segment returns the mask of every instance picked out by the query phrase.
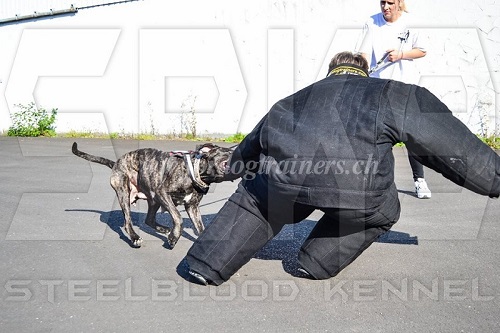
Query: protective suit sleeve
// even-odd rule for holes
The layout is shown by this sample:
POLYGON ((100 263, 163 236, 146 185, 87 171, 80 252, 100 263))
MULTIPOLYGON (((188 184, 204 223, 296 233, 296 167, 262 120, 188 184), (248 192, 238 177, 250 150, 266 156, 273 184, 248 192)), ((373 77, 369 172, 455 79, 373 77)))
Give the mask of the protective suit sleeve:
POLYGON ((231 181, 245 176, 246 174, 253 173, 258 169, 260 154, 262 150, 261 137, 261 131, 267 117, 266 115, 247 136, 243 140, 235 149, 228 164, 224 180, 229 180, 231 181))
POLYGON ((452 112, 439 99, 426 89, 418 86, 411 86, 404 114, 401 135, 408 149, 415 153, 417 159, 423 164, 442 174, 455 183, 479 194, 497 198, 500 194, 500 158, 497 153, 484 143, 463 124, 460 120, 453 116, 452 112))

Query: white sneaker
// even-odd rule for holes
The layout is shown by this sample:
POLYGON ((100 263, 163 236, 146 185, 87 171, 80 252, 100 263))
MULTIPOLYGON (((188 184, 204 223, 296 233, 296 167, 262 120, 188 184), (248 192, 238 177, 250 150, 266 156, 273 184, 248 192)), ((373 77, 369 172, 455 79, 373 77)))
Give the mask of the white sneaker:
POLYGON ((424 178, 418 178, 416 182, 415 180, 415 188, 417 196, 420 199, 426 199, 431 198, 431 192, 424 178))

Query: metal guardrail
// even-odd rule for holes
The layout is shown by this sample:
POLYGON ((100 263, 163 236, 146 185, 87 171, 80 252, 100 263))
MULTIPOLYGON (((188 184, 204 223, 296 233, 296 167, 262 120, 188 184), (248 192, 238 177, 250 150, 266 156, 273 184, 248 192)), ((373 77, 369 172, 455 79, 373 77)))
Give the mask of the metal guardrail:
POLYGON ((36 11, 31 14, 23 15, 17 15, 11 18, 1 19, 0 20, 0 25, 5 24, 13 23, 22 21, 31 20, 39 18, 46 18, 46 17, 62 15, 67 14, 73 14, 78 12, 78 8, 74 7, 76 6, 70 5, 72 6, 68 9, 56 10, 51 10, 47 12, 36 12, 36 11))
POLYGON ((17 14, 13 17, 0 19, 0 25, 13 24, 19 22, 30 20, 35 20, 39 18, 46 18, 63 15, 76 14, 80 10, 85 9, 89 9, 104 6, 116 5, 130 2, 141 1, 139 0, 120 0, 118 1, 99 2, 94 4, 89 4, 78 7, 72 4, 70 8, 67 9, 57 10, 50 9, 49 11, 45 12, 39 12, 35 11, 31 14, 21 15, 17 15, 17 14))

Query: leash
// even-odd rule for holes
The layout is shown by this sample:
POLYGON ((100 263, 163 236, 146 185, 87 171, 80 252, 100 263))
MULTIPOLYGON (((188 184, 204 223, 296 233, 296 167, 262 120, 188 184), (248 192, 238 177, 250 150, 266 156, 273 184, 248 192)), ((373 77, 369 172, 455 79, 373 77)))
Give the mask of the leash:
MULTIPOLYGON (((387 58, 389 56, 389 52, 388 52, 384 54, 384 55, 376 64, 375 66, 370 69, 368 73, 371 74, 375 72, 379 71, 393 64, 393 62, 387 61, 389 62, 384 62, 387 58)), ((400 39, 400 44, 398 52, 398 54, 401 53, 403 46, 407 41, 409 37, 409 30, 406 30, 398 36, 399 41, 400 39)))
POLYGON ((389 62, 383 67, 380 67, 380 66, 387 58, 389 54, 389 52, 386 52, 383 57, 378 61, 374 67, 370 68, 369 73, 370 74, 371 74, 384 68, 388 66, 389 62))

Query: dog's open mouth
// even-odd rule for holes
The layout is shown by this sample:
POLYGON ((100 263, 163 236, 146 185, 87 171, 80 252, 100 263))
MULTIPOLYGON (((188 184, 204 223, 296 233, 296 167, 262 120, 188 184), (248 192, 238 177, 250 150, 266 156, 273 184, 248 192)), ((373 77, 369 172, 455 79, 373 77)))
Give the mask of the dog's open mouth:
POLYGON ((228 171, 227 168, 229 167, 228 163, 228 159, 223 159, 225 160, 220 161, 217 166, 218 172, 220 174, 224 174, 228 171))

